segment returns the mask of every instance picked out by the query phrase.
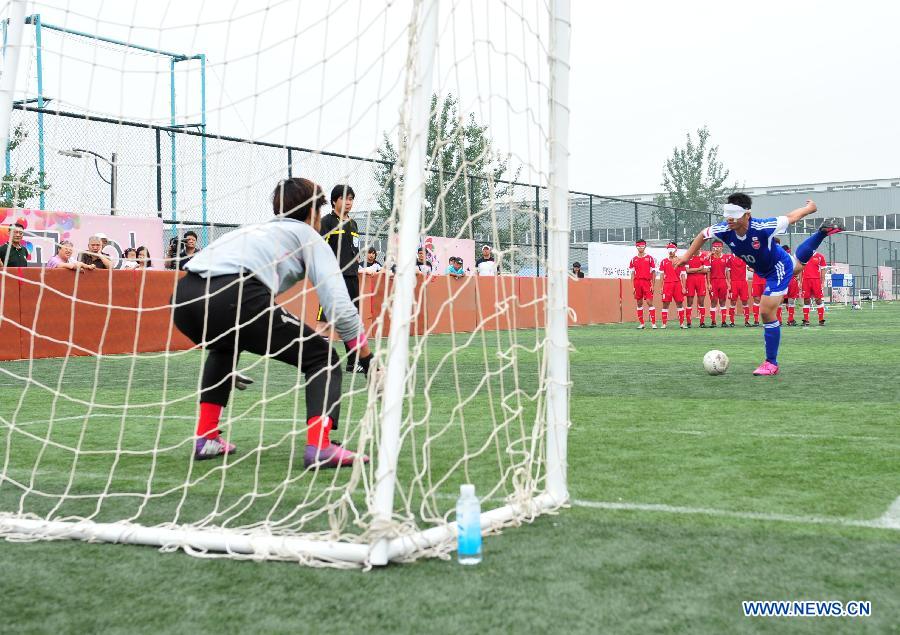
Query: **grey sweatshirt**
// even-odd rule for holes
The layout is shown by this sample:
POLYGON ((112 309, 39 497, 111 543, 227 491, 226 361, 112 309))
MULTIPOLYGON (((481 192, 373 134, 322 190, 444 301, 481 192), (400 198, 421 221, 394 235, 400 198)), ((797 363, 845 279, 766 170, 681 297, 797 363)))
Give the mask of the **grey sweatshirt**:
POLYGON ((319 234, 307 223, 288 218, 274 218, 266 222, 244 226, 217 239, 190 260, 184 268, 205 278, 249 272, 276 294, 283 293, 306 275, 314 286, 321 305, 344 342, 357 338, 362 329, 361 319, 349 296, 334 254, 319 234))

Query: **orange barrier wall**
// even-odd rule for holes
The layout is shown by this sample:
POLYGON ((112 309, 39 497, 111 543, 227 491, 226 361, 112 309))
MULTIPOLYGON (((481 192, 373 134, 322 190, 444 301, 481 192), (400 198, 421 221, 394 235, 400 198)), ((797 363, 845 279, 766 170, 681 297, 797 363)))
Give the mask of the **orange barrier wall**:
MULTIPOLYGON (((72 271, 31 268, 0 270, 0 306, 3 318, 0 322, 0 360, 82 355, 181 350, 192 347, 191 342, 172 326, 170 298, 180 273, 168 271, 94 271, 76 275, 72 271)), ((545 278, 487 277, 467 277, 457 280, 446 275, 417 280, 414 306, 416 313, 410 330, 412 334, 463 332, 543 327, 546 286, 545 278)), ((582 325, 634 321, 635 314, 631 282, 627 280, 585 278, 569 281, 570 325, 582 325)), ((386 335, 390 328, 388 300, 391 286, 390 274, 360 275, 362 319, 371 337, 383 310, 386 317, 381 332, 386 335)), ((311 325, 315 322, 318 305, 314 290, 305 280, 277 298, 287 309, 311 325)))

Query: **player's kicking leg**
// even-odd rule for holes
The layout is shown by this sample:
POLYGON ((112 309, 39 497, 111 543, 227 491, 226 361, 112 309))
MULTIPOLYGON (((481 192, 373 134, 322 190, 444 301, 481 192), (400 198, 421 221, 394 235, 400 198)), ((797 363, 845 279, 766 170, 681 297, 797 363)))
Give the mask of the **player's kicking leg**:
MULTIPOLYGON (((805 265, 812 257, 825 238, 844 231, 843 226, 835 219, 829 219, 824 221, 817 231, 811 235, 799 245, 796 251, 796 256, 799 262, 805 265)), ((816 289, 814 295, 804 291, 804 315, 803 326, 809 326, 809 302, 810 296, 815 295, 820 326, 825 324, 824 313, 824 307, 821 289, 816 289)))

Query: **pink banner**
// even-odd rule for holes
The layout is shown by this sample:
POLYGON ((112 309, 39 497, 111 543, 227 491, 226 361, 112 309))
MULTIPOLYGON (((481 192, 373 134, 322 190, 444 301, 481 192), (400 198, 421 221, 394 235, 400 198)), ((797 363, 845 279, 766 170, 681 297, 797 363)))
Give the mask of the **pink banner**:
POLYGON ((879 300, 893 300, 893 268, 888 266, 879 266, 877 271, 878 279, 878 289, 877 294, 879 300))
POLYGON ((434 274, 444 274, 449 264, 449 257, 456 256, 463 260, 463 267, 469 275, 474 270, 475 256, 475 241, 467 239, 457 239, 431 236, 425 238, 424 246, 426 251, 426 257, 432 264, 434 274))
POLYGON ((144 246, 149 250, 152 266, 158 269, 163 269, 163 224, 160 218, 146 218, 88 215, 63 212, 0 208, 0 245, 9 241, 9 225, 20 219, 26 225, 24 241, 28 252, 29 266, 43 266, 56 252, 56 245, 63 240, 71 240, 76 251, 86 251, 89 237, 102 232, 110 244, 102 251, 113 259, 115 269, 121 268, 121 257, 126 248, 144 246))

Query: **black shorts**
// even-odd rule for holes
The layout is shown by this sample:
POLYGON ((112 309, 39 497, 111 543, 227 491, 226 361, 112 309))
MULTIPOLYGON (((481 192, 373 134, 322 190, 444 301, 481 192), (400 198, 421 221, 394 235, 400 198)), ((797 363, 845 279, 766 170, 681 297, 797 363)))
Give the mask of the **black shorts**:
MULTIPOLYGON (((360 312, 359 283, 359 279, 357 275, 343 277, 344 282, 351 300, 356 308, 358 314, 360 312)), ((316 317, 318 322, 327 322, 328 320, 324 312, 324 307, 320 305, 319 306, 316 317)))

